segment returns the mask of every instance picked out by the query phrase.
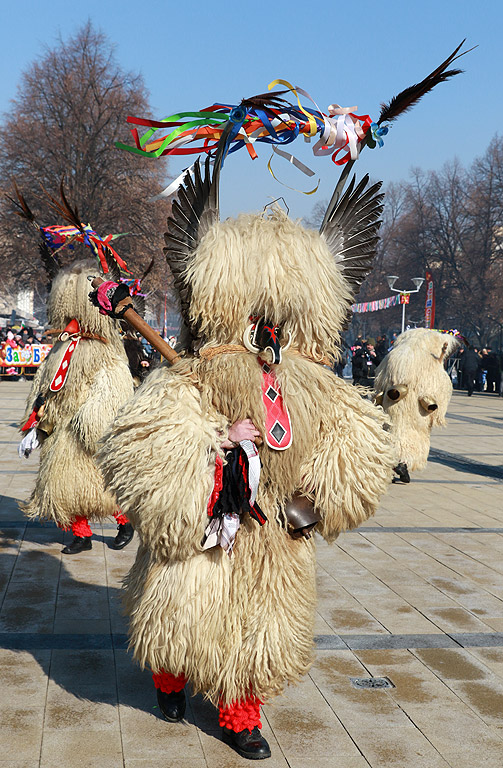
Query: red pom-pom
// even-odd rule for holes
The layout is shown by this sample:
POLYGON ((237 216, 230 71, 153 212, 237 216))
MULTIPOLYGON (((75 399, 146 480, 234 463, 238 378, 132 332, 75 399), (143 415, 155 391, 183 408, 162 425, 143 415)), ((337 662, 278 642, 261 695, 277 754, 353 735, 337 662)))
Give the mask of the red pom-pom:
POLYGON ((74 519, 71 528, 72 533, 76 536, 81 537, 87 537, 92 536, 92 530, 89 525, 88 520, 86 517, 81 516, 74 519))
POLYGON ((158 674, 154 673, 152 675, 153 681, 156 688, 167 694, 181 691, 185 686, 187 682, 187 678, 183 675, 176 676, 161 670, 158 674))
POLYGON ((240 702, 234 702, 230 705, 225 707, 220 704, 219 711, 219 723, 221 727, 225 727, 238 733, 245 729, 252 731, 254 727, 262 728, 260 716, 260 706, 262 702, 254 696, 250 696, 240 702))

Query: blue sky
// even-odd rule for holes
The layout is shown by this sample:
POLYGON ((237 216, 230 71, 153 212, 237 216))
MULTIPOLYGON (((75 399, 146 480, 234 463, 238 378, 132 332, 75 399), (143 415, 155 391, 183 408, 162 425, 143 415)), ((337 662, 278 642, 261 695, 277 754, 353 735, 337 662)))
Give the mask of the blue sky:
MULTIPOLYGON (((364 150, 357 165, 359 176, 366 172, 387 182, 405 179, 412 165, 435 170, 456 156, 465 166, 483 153, 492 137, 501 129, 503 114, 503 65, 501 39, 503 24, 503 3, 499 0, 466 3, 461 0, 389 0, 385 2, 362 0, 357 3, 274 3, 257 0, 253 3, 187 2, 90 1, 78 4, 61 0, 29 1, 7 4, 2 15, 0 111, 7 111, 22 72, 43 50, 44 45, 54 45, 58 32, 67 37, 89 18, 111 38, 118 61, 127 69, 142 72, 158 119, 177 111, 196 110, 217 101, 236 103, 242 98, 267 90, 268 83, 277 78, 283 78, 309 91, 324 112, 333 101, 345 106, 358 105, 360 113, 378 117, 380 102, 427 75, 466 37, 466 47, 479 46, 461 61, 466 73, 439 87, 408 114, 401 117, 386 138, 384 149, 364 150)), ((309 215, 315 202, 329 197, 340 173, 328 157, 315 158, 300 139, 290 148, 322 178, 318 193, 309 197, 287 189, 273 180, 266 166, 271 154, 266 145, 258 146, 259 159, 251 161, 244 149, 227 160, 222 179, 222 215, 260 209, 272 199, 284 195, 293 216, 309 215)), ((287 183, 302 189, 312 189, 313 182, 275 157, 274 172, 287 183)), ((170 164, 170 175, 178 175, 187 162, 177 157, 170 164)))

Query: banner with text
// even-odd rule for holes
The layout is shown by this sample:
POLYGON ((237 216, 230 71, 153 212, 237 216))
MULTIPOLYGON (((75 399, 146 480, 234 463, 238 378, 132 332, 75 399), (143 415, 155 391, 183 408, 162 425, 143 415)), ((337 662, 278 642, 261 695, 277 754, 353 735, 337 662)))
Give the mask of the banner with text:
POLYGON ((52 344, 40 344, 26 345, 23 347, 10 345, 8 342, 4 342, 0 350, 0 366, 7 367, 37 367, 44 361, 52 348, 52 344))

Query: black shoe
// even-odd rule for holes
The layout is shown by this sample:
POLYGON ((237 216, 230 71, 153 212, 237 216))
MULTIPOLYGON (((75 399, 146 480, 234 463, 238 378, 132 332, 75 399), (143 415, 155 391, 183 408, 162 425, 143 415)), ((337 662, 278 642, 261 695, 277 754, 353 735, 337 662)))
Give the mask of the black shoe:
POLYGON ((400 481, 404 483, 410 483, 410 476, 408 472, 407 465, 406 463, 401 462, 394 468, 394 472, 400 477, 394 478, 393 481, 400 481))
POLYGON ((271 751, 268 743, 262 735, 258 727, 253 728, 253 730, 245 729, 239 732, 236 732, 224 727, 222 731, 223 741, 235 749, 238 754, 244 758, 257 760, 271 757, 271 751))
POLYGON ((62 551, 63 554, 68 554, 72 555, 77 554, 83 551, 92 550, 92 543, 91 536, 81 537, 75 536, 71 543, 65 547, 62 551))
POLYGON ((118 532, 114 540, 114 542, 109 544, 110 549, 119 550, 125 547, 132 539, 134 534, 134 530, 132 524, 128 522, 128 523, 118 525, 118 532))
POLYGON ((157 699, 160 711, 165 719, 170 722, 178 722, 184 719, 186 703, 184 688, 179 692, 175 692, 167 694, 158 689, 157 690, 157 699))

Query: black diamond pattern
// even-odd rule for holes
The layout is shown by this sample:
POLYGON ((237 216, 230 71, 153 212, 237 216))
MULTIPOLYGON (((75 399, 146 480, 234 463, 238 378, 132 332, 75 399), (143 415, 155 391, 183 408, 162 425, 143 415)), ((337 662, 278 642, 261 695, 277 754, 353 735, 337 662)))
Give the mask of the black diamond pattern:
POLYGON ((274 437, 278 444, 280 444, 283 438, 286 433, 286 431, 277 420, 270 431, 271 435, 274 437))
POLYGON ((278 395, 278 393, 274 388, 270 386, 266 392, 266 396, 273 402, 275 401, 278 395))

